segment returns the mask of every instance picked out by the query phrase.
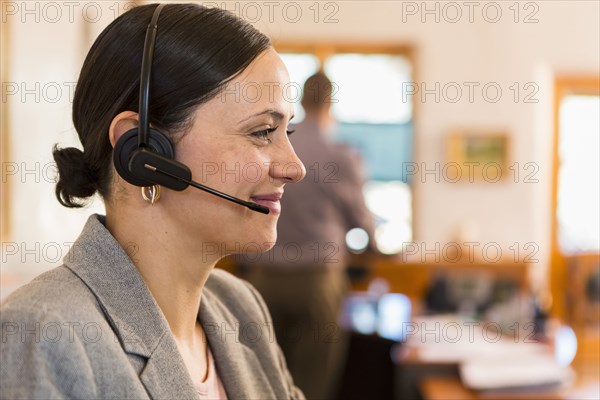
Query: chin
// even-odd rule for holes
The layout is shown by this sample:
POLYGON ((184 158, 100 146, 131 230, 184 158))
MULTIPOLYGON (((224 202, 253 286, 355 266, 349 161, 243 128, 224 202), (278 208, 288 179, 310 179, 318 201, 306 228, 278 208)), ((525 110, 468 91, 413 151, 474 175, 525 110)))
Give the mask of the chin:
POLYGON ((246 237, 245 241, 246 245, 241 247, 245 247, 251 252, 265 252, 269 250, 274 246, 277 239, 277 233, 276 226, 274 225, 270 227, 258 227, 250 232, 252 232, 251 237, 246 237))
POLYGON ((249 259, 254 260, 261 257, 258 255, 264 253, 273 248, 275 240, 271 241, 265 240, 249 240, 237 244, 237 246, 229 246, 228 249, 234 250, 229 252, 229 254, 238 254, 249 259))

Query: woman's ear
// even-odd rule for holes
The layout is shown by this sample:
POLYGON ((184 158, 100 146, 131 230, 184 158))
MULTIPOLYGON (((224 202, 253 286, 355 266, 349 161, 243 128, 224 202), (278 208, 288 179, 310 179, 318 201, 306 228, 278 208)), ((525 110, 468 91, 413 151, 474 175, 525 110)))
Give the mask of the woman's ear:
POLYGON ((111 144, 113 148, 118 140, 123 134, 132 129, 138 127, 138 113, 131 111, 123 111, 113 118, 109 128, 109 139, 111 144))

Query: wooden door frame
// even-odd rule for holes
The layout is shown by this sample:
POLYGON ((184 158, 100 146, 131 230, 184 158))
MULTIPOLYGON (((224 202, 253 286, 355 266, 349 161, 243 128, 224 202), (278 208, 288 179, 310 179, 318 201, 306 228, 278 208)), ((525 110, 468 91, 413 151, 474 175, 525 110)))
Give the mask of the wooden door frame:
POLYGON ((553 120, 554 127, 553 140, 552 182, 551 189, 551 227, 550 282, 550 289, 553 301, 551 311, 554 316, 564 320, 567 316, 567 312, 565 302, 565 295, 567 288, 568 274, 565 256, 561 253, 557 237, 558 229, 558 223, 556 214, 558 202, 558 174, 560 165, 559 154, 559 119, 560 105, 563 98, 568 95, 591 95, 600 96, 600 76, 596 75, 564 75, 555 77, 554 88, 554 97, 553 120))

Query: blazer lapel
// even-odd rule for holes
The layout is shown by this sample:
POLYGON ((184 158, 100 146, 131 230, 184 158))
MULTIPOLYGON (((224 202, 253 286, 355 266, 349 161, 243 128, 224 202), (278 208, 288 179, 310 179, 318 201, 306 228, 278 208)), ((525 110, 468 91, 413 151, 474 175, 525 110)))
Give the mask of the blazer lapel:
POLYGON ((179 353, 167 322, 145 283, 129 257, 117 241, 104 226, 104 217, 100 215, 91 215, 81 234, 63 260, 66 267, 72 270, 89 288, 94 294, 116 334, 125 352, 129 354, 131 359, 142 357, 147 360, 141 370, 140 378, 151 398, 198 398, 186 367, 179 353))
POLYGON ((221 301, 205 287, 199 312, 199 320, 202 325, 215 360, 219 376, 227 393, 229 399, 238 399, 245 398, 249 399, 276 398, 275 393, 266 394, 271 385, 267 377, 263 372, 262 365, 255 352, 245 344, 239 322, 221 301))
POLYGON ((183 362, 180 358, 179 353, 173 340, 168 340, 164 338, 161 342, 149 359, 148 359, 145 367, 140 375, 140 378, 151 398, 156 399, 170 399, 174 398, 189 399, 197 399, 198 395, 190 379, 186 368, 183 362))

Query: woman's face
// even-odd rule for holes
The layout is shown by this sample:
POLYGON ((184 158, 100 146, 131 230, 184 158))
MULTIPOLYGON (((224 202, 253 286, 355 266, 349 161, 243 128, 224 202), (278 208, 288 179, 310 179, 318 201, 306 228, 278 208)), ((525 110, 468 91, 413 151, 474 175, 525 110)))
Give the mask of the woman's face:
POLYGON ((268 207, 271 212, 267 215, 263 214, 191 187, 182 192, 164 191, 160 203, 192 241, 196 239, 209 252, 223 254, 251 251, 264 251, 272 247, 276 239, 276 224, 281 211, 279 199, 284 193, 284 185, 302 180, 306 172, 303 165, 296 155, 289 141, 287 132, 289 120, 293 117, 293 105, 286 97, 283 91, 289 81, 288 73, 281 59, 272 48, 261 54, 240 74, 227 85, 220 95, 198 107, 195 113, 192 127, 175 147, 176 159, 190 167, 194 180, 215 189, 243 200, 255 202, 268 207))

